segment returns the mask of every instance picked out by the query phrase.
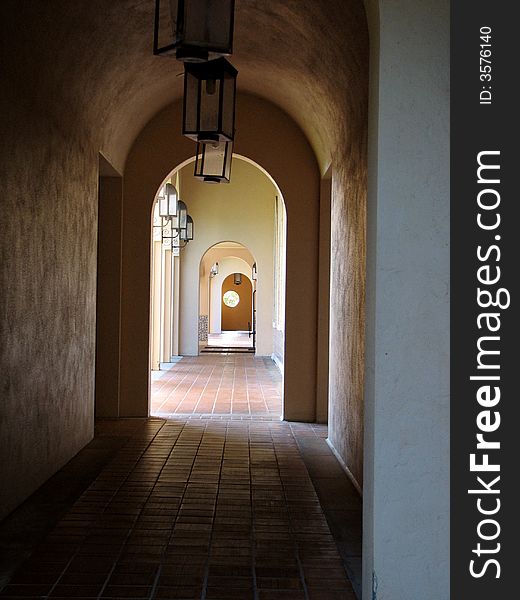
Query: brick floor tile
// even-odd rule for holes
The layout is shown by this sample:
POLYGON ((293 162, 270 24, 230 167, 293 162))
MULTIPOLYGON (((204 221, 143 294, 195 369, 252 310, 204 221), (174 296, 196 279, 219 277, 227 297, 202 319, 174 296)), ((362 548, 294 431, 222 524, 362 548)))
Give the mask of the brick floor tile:
MULTIPOLYGON (((351 600, 353 592, 289 423, 276 420, 194 418, 178 416, 168 420, 156 419, 145 420, 119 451, 2 591, 1 598, 84 599, 233 600, 351 600)), ((233 410, 245 408, 236 391, 239 386, 250 386, 255 393, 268 384, 271 392, 275 385, 264 362, 249 356, 232 361, 221 357, 215 363, 204 356, 204 370, 196 377, 194 361, 186 361, 182 370, 171 369, 170 384, 177 389, 196 389, 199 394, 207 393, 209 385, 228 387, 233 393, 233 410)), ((299 431, 309 431, 318 439, 310 425, 302 425, 299 431)), ((248 411, 258 401, 248 398, 248 411)), ((107 436, 111 432, 107 424, 102 425, 107 436)))

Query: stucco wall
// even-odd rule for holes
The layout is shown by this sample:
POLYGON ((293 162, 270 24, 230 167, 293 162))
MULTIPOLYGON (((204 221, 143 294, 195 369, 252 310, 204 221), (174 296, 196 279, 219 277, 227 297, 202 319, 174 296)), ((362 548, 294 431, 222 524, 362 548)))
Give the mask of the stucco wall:
POLYGON ((400 0, 387 4, 368 2, 371 25, 372 58, 367 269, 366 421, 363 570, 364 574, 363 597, 379 600, 446 600, 450 597, 449 582, 449 245, 450 214, 449 191, 449 3, 445 0, 400 0))
POLYGON ((363 387, 364 376, 365 284, 365 234, 366 220, 365 197, 365 182, 347 171, 344 165, 338 165, 332 176, 331 236, 329 378, 329 440, 360 489, 363 484, 363 418, 364 410, 363 387))
POLYGON ((97 185, 97 153, 93 153, 86 139, 34 106, 29 111, 19 102, 6 104, 0 100, 0 114, 10 116, 9 123, 4 118, 0 134, 1 204, 0 223, 0 519, 72 457, 93 436, 95 325, 97 185))
MULTIPOLYGON (((121 220, 122 198, 122 177, 104 176, 99 178, 98 225, 97 282, 96 339, 95 391, 95 417, 117 416, 119 411, 119 342, 120 302, 113 302, 114 298, 120 298, 121 278, 121 220)), ((100 172, 104 161, 100 160, 100 172)))

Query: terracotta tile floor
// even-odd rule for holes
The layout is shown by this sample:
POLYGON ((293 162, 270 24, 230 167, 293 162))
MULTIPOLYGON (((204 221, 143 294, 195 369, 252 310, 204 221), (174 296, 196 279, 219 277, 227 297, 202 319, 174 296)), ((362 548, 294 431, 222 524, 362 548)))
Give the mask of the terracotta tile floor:
POLYGON ((352 600, 356 599, 297 443, 296 432, 304 433, 301 443, 308 451, 320 441, 313 433, 313 426, 275 421, 172 418, 168 420, 101 421, 98 426, 97 437, 120 435, 127 437, 104 468, 17 571, 0 594, 1 598, 84 598, 248 600, 352 600))
POLYGON ((282 380, 280 372, 271 359, 244 354, 213 354, 194 357, 184 357, 170 369, 159 373, 153 371, 151 397, 151 415, 165 417, 173 415, 231 415, 238 419, 243 418, 260 417, 268 419, 279 419, 282 412, 282 380))

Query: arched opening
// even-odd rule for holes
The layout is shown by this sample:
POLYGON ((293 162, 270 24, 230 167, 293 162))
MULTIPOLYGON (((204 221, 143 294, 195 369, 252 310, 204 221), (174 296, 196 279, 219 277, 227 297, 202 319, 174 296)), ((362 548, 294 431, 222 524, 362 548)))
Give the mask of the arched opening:
POLYGON ((201 260, 200 269, 199 324, 199 351, 203 353, 208 352, 234 352, 245 351, 255 353, 256 334, 254 326, 254 307, 254 296, 256 289, 255 268, 256 260, 249 250, 238 242, 221 242, 207 250, 201 260), (238 301, 234 303, 231 297, 238 294, 238 301), (230 291, 227 298, 223 296, 230 291))
MULTIPOLYGON (((176 391, 172 388, 178 374, 189 368, 191 374, 208 368, 210 356, 248 353, 257 360, 249 364, 259 379, 259 395, 252 389, 245 394, 255 400, 246 407, 251 414, 281 417, 285 346, 285 292, 286 212, 280 189, 266 171, 253 161, 240 155, 233 155, 233 182, 219 186, 209 186, 193 178, 193 162, 189 158, 172 171, 158 189, 151 209, 150 298, 149 356, 150 378, 149 414, 164 416, 188 412, 217 414, 246 408, 235 403, 210 402, 208 392, 201 389, 198 398, 195 390, 200 388, 200 380, 185 393, 183 386, 176 391), (159 215, 159 200, 166 184, 173 185, 194 220, 194 239, 183 247, 178 247, 169 237, 159 215), (243 298, 236 307, 227 305, 222 296, 229 291, 237 293, 243 298), (231 277, 233 285, 227 285, 231 277)), ((227 359, 228 367, 239 359, 232 357, 227 359)), ((240 368, 247 364, 240 358, 240 368)))
MULTIPOLYGON (((125 169, 123 222, 120 360, 120 416, 149 416, 150 379, 149 360, 150 260, 151 226, 143 227, 143 223, 150 223, 152 204, 159 189, 172 173, 172 165, 186 168, 187 177, 180 179, 179 192, 186 200, 195 224, 195 240, 181 251, 178 350, 184 356, 196 356, 198 352, 198 268, 202 254, 212 245, 222 240, 232 240, 246 244, 257 259, 261 254, 257 246, 257 224, 249 209, 263 210, 267 207, 261 203, 246 206, 247 194, 237 199, 236 209, 239 227, 223 217, 227 196, 240 174, 236 167, 249 168, 264 175, 263 185, 271 190, 272 204, 278 195, 278 209, 285 220, 286 233, 285 306, 280 309, 275 346, 268 338, 263 350, 258 339, 257 355, 268 356, 273 352, 275 360, 283 358, 284 420, 313 422, 316 418, 318 302, 319 289, 318 274, 321 267, 316 247, 320 222, 320 176, 315 154, 301 130, 288 115, 269 102, 247 94, 238 94, 237 127, 241 131, 232 168, 232 183, 212 187, 197 181, 188 165, 193 155, 193 145, 185 138, 172 145, 169 132, 178 125, 183 106, 177 102, 168 106, 151 120, 136 140, 128 156, 125 169), (217 196, 211 201, 205 196, 194 200, 198 190, 212 188, 217 196), (201 226, 213 218, 212 238, 201 226), (247 230, 254 240, 250 243, 242 238, 247 230)), ((275 266, 258 262, 259 274, 275 266)), ((264 304, 259 292, 258 302, 264 304)), ((271 222, 271 236, 275 235, 271 222)))

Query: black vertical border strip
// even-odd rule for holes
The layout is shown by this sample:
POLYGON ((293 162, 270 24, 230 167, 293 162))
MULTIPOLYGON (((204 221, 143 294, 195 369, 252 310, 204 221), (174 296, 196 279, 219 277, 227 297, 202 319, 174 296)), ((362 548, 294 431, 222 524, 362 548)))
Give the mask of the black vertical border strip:
MULTIPOLYGON (((497 600, 520 597, 517 583, 519 547, 520 469, 520 397, 516 375, 520 374, 519 327, 520 232, 518 228, 517 208, 520 204, 519 99, 515 92, 520 51, 515 41, 519 37, 518 22, 515 16, 515 3, 504 0, 451 0, 451 158, 450 162, 451 222, 451 599, 456 600, 497 600), (501 400, 497 407, 489 410, 500 412, 501 423, 497 432, 484 434, 485 438, 502 443, 500 450, 477 451, 477 416, 483 409, 476 400, 477 389, 486 382, 469 381, 470 375, 498 374, 500 378, 501 400), (477 195, 484 187, 493 188, 500 193, 500 204, 496 211, 482 212, 490 221, 496 212, 500 213, 501 223, 495 231, 484 231, 477 226, 477 195), (500 365, 500 371, 477 371, 477 339, 484 335, 498 335, 500 340, 493 349, 500 349, 500 356, 492 356, 500 365), (477 181, 477 156, 480 151, 500 151, 500 156, 486 160, 500 164, 500 184, 479 185, 477 181), (494 293, 500 288, 508 289, 511 297, 510 308, 478 309, 477 290, 479 286, 494 293), (480 27, 491 27, 491 83, 480 79, 480 27), (488 453, 490 463, 500 463, 500 473, 470 473, 470 453, 476 453, 480 462, 483 451, 488 453), (477 316, 483 312, 500 312, 500 331, 491 334, 477 328, 477 316), (487 518, 496 520, 500 526, 500 535, 494 540, 478 539, 478 523, 487 518), (495 266, 500 266, 501 278, 496 285, 484 286, 477 281, 477 269, 488 263, 495 275, 495 266), (498 475, 502 478, 496 487, 501 494, 470 495, 467 490, 482 488, 477 481, 477 475, 489 482, 498 475), (483 253, 494 243, 500 247, 500 261, 496 262, 497 255, 494 251, 488 261, 478 261, 476 248, 481 245, 483 253), (497 567, 489 563, 481 578, 472 577, 469 567, 473 558, 475 571, 481 574, 488 559, 496 559, 500 564, 500 577, 496 579, 497 567), (501 505, 497 515, 479 514, 476 503, 480 496, 483 508, 494 508, 499 497, 501 505), (479 94, 491 85, 492 105, 481 105, 479 94), (491 553, 478 556, 474 551, 479 545, 491 553)), ((495 527, 489 523, 481 530, 486 535, 493 535, 495 527)))

